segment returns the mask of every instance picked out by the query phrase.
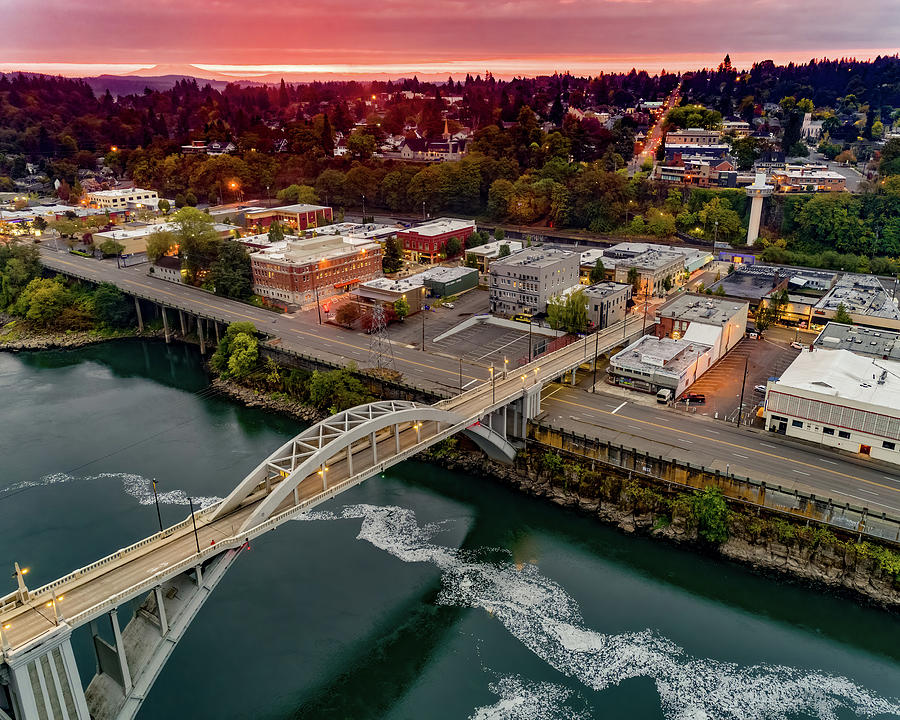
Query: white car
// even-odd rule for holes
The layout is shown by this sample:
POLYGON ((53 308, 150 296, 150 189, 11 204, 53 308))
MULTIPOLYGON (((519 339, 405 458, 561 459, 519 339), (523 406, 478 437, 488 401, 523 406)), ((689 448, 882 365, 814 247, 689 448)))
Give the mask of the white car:
POLYGON ((759 384, 754 386, 754 390, 757 392, 761 393, 765 393, 767 389, 766 385, 759 384))
POLYGON ((444 303, 443 307, 449 309, 454 309, 455 307, 453 303, 444 303))

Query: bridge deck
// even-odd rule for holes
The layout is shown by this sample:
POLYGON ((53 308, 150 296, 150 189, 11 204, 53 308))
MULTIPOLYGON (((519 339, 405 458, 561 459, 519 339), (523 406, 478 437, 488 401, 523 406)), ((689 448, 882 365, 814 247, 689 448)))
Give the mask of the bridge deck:
MULTIPOLYGON (((51 584, 60 600, 59 607, 65 620, 76 627, 147 591, 191 567, 184 564, 197 557, 197 545, 190 522, 183 522, 160 535, 128 549, 111 561, 86 568, 51 584)), ((489 381, 439 404, 442 409, 450 410, 468 424, 522 396, 524 392, 591 360, 595 350, 604 353, 641 329, 642 319, 634 316, 622 327, 610 328, 593 337, 574 343, 514 371, 504 379, 499 371, 493 386, 489 381)), ((26 647, 56 626, 51 590, 46 586, 37 590, 26 604, 10 603, 0 615, 4 635, 13 650, 26 647)), ((214 521, 210 511, 197 512, 197 532, 203 559, 208 559, 213 541, 223 550, 238 546, 254 532, 240 533, 239 529, 268 494, 261 489, 247 498, 238 508, 214 521)), ((409 450, 428 447, 447 426, 440 427, 434 421, 421 424, 418 440, 414 428, 406 427, 400 433, 400 454, 397 450, 393 428, 382 430, 377 436, 378 466, 390 465, 391 458, 409 455, 409 450)), ((331 498, 334 492, 323 492, 322 478, 314 472, 300 483, 297 490, 300 502, 331 498)), ((352 451, 355 478, 375 469, 369 440, 355 444, 352 451)), ((329 488, 349 478, 345 450, 328 464, 327 478, 329 488)), ((276 517, 296 506, 292 493, 271 516, 276 517)))
MULTIPOLYGON (((61 612, 66 621, 74 617, 76 627, 90 620, 92 608, 128 588, 139 586, 150 579, 150 588, 164 581, 167 568, 173 567, 197 554, 197 542, 203 550, 215 543, 222 543, 223 550, 234 545, 227 541, 244 539, 235 534, 254 509, 267 495, 262 489, 234 511, 217 520, 207 520, 208 513, 197 513, 197 540, 190 524, 177 530, 169 536, 135 550, 119 561, 88 572, 55 588, 61 612), (151 579, 160 572, 156 583, 151 579)), ((30 602, 2 615, 4 633, 13 650, 29 644, 56 626, 54 608, 46 604, 52 601, 52 593, 46 591, 31 597, 30 602)), ((435 423, 424 423, 420 430, 421 443, 417 441, 415 430, 408 428, 400 432, 401 453, 420 444, 424 445, 440 430, 435 423)), ((322 477, 313 472, 297 486, 300 502, 324 495, 322 477)), ((373 467, 371 445, 366 441, 353 449, 354 474, 361 474, 373 467)), ((381 433, 377 440, 377 452, 379 465, 397 454, 393 430, 381 433)), ((349 477, 346 454, 328 464, 327 480, 329 487, 349 477)), ((295 504, 292 495, 278 507, 278 513, 288 510, 295 504)), ((148 591, 142 588, 135 591, 135 597, 148 591)))

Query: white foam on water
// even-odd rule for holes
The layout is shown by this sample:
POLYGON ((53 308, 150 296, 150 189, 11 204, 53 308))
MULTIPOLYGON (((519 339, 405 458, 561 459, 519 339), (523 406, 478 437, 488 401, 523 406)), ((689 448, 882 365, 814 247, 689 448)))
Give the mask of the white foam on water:
POLYGON ((504 676, 489 686, 490 690, 498 696, 499 700, 494 705, 478 707, 468 720, 588 720, 590 716, 585 712, 576 711, 564 705, 573 692, 561 685, 546 682, 536 683, 523 681, 519 676, 504 676))
MULTIPOLYGON (((799 713, 825 720, 836 720, 838 710, 850 710, 859 717, 900 716, 900 699, 883 698, 843 677, 786 666, 766 664, 750 666, 690 656, 679 645, 651 630, 611 635, 586 628, 576 601, 557 583, 541 575, 536 565, 517 566, 510 561, 497 562, 498 550, 467 551, 433 544, 431 540, 442 524, 419 525, 413 512, 405 508, 353 505, 337 513, 326 512, 307 515, 306 520, 362 519, 359 537, 405 562, 431 563, 442 571, 442 589, 437 602, 451 606, 480 608, 490 613, 515 637, 550 666, 597 692, 631 678, 646 677, 654 681, 667 720, 784 720, 799 713)), ((524 690, 519 704, 502 693, 498 705, 480 709, 479 719, 521 717, 511 713, 530 702, 524 690)))
MULTIPOLYGON (((105 472, 92 475, 80 476, 75 476, 65 473, 55 473, 46 475, 37 480, 22 481, 0 491, 0 496, 9 492, 35 487, 40 487, 73 482, 87 482, 101 480, 119 480, 125 492, 133 497, 142 505, 149 505, 154 503, 154 498, 151 480, 138 474, 132 473, 105 472)), ((160 504, 175 505, 189 505, 188 495, 181 489, 161 491, 157 485, 160 504)), ((215 496, 192 497, 196 507, 205 507, 222 500, 215 496)))

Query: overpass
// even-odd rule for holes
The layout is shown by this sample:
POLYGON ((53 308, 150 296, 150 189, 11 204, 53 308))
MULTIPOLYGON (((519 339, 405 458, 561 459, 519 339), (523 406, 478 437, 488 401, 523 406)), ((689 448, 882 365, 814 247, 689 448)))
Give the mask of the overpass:
POLYGON ((280 447, 248 474, 224 500, 193 513, 179 523, 33 590, 26 586, 23 572, 16 566, 17 590, 0 599, 0 720, 126 720, 134 717, 173 649, 214 588, 250 541, 429 447, 460 432, 469 437, 492 458, 509 462, 515 458, 516 439, 525 437, 527 421, 540 413, 542 386, 595 361, 596 357, 642 332, 643 318, 632 318, 547 355, 506 375, 502 372, 455 397, 430 405, 404 401, 380 401, 348 409, 311 426, 280 447), (89 625, 95 650, 96 672, 84 691, 70 641, 73 630, 89 625), (142 599, 139 608, 123 627, 118 618, 118 607, 142 599), (100 634, 99 622, 108 622, 114 642, 108 642, 100 634))

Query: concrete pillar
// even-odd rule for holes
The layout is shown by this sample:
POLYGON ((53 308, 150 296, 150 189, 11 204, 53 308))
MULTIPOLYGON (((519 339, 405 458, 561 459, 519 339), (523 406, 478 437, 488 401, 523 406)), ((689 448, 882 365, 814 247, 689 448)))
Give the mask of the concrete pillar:
POLYGON ((170 331, 167 317, 166 308, 163 306, 160 307, 164 326, 165 340, 167 344, 171 342, 170 331))
POLYGON ((751 200, 751 211, 749 220, 747 240, 747 245, 752 246, 758 237, 761 218, 761 214, 763 197, 759 195, 754 195, 751 200))
POLYGON ((219 325, 218 321, 212 321, 214 322, 214 326, 216 342, 217 344, 220 342, 219 325))
POLYGON ((327 490, 327 469, 324 463, 321 464, 320 471, 322 476, 323 486, 323 492, 327 490))
POLYGON ((164 603, 164 598, 162 590, 162 586, 156 586, 154 590, 157 605, 157 609, 160 625, 161 635, 164 636, 168 633, 168 623, 164 603))
POLYGON ((348 474, 348 478, 353 476, 353 461, 352 444, 347 446, 347 456, 348 474))
POLYGON ((134 300, 137 319, 138 323, 139 331, 142 332, 144 331, 144 325, 142 317, 142 313, 139 300, 136 296, 134 300))
POLYGON ((197 565, 195 568, 196 578, 198 587, 201 587, 203 583, 202 570, 202 565, 197 565))
POLYGON ((298 489, 296 486, 293 490, 294 503, 296 507, 298 504, 299 506, 300 502, 298 489))
POLYGON ((180 325, 182 337, 186 337, 187 333, 185 316, 183 311, 179 310, 179 315, 180 325))
POLYGON ((203 320, 198 316, 197 320, 197 324, 198 334, 200 342, 200 347, 201 355, 205 355, 206 352, 205 337, 203 326, 203 320))
POLYGON ((507 410, 508 406, 504 404, 503 411, 503 421, 502 428, 503 430, 502 434, 505 440, 507 433, 507 410))
POLYGON ((125 650, 117 615, 117 609, 114 608, 109 614, 115 640, 115 645, 124 685, 124 690, 126 695, 131 692, 133 686, 125 652, 125 650))
POLYGON ((400 451, 400 434, 399 423, 394 425, 395 447, 395 453, 399 455, 400 451))
POLYGON ((376 435, 373 431, 370 435, 370 441, 372 450, 373 458, 373 465, 377 465, 378 460, 377 459, 377 450, 376 435))

